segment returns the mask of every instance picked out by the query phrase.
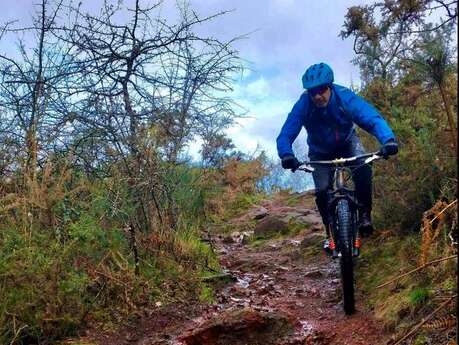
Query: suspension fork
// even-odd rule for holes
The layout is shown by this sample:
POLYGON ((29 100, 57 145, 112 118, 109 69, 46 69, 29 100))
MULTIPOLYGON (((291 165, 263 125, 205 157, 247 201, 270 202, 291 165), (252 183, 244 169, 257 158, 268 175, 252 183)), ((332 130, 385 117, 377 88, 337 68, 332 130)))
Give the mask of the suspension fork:
POLYGON ((359 255, 360 241, 357 225, 357 212, 359 205, 353 194, 353 190, 346 187, 346 174, 347 169, 344 167, 338 167, 335 169, 332 187, 328 193, 327 207, 329 222, 328 228, 326 229, 327 237, 332 240, 333 248, 334 249, 338 243, 337 229, 335 209, 339 200, 343 198, 349 200, 349 210, 351 213, 353 234, 352 235, 354 251, 353 252, 354 257, 359 255))
POLYGON ((335 170, 334 176, 335 186, 336 190, 340 190, 344 188, 345 188, 345 174, 346 168, 342 167, 337 167, 335 170))

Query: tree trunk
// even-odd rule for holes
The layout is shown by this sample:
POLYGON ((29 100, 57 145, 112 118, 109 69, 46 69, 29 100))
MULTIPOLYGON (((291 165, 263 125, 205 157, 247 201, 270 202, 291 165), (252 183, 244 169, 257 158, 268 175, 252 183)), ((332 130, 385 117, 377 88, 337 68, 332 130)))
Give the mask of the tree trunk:
POLYGON ((25 168, 27 176, 33 181, 35 180, 36 176, 36 169, 38 157, 37 151, 38 147, 36 132, 34 124, 27 130, 26 137, 27 159, 25 168))
POLYGON ((135 274, 138 275, 139 273, 139 257, 138 252, 136 239, 135 228, 134 224, 132 222, 128 224, 128 229, 131 239, 130 237, 131 242, 131 246, 134 258, 135 268, 135 274))
POLYGON ((44 92, 43 68, 44 48, 44 44, 45 34, 48 29, 46 25, 46 1, 42 0, 41 7, 41 22, 38 51, 38 69, 32 92, 32 106, 30 120, 26 135, 27 154, 28 154, 26 166, 26 170, 32 180, 35 180, 36 176, 36 169, 38 157, 38 143, 37 132, 40 113, 39 105, 39 101, 44 92))

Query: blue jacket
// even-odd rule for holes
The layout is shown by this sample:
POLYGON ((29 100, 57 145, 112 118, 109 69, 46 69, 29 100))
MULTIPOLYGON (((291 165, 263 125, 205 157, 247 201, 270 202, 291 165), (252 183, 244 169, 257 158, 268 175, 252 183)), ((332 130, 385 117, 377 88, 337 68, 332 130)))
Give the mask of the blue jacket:
POLYGON ((307 132, 307 143, 309 147, 309 155, 331 154, 347 143, 355 132, 354 123, 377 138, 381 145, 392 139, 396 138, 387 123, 375 108, 349 89, 333 83, 330 100, 326 108, 316 108, 307 92, 303 93, 289 114, 277 139, 277 148, 279 157, 282 158, 287 155, 293 155, 292 145, 304 125, 307 132))

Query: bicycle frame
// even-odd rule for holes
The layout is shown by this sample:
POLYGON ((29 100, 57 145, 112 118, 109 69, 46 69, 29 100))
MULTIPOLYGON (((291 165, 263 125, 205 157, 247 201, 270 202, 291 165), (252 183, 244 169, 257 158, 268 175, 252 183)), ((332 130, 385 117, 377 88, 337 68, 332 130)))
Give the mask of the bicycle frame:
MULTIPOLYGON (((349 202, 353 232, 352 237, 354 242, 359 243, 359 236, 357 226, 358 218, 358 210, 361 206, 354 195, 354 189, 349 188, 346 183, 347 181, 346 176, 352 176, 353 170, 357 169, 365 164, 369 164, 374 161, 383 158, 378 151, 366 154, 344 158, 339 158, 331 160, 325 160, 302 162, 298 170, 312 173, 315 170, 313 165, 318 165, 327 166, 334 169, 334 173, 333 182, 331 188, 328 192, 328 213, 332 225, 332 229, 327 229, 327 235, 332 237, 334 243, 338 244, 337 233, 335 210, 340 199, 345 199, 349 202)), ((359 256, 359 248, 354 248, 354 256, 359 256)), ((341 256, 339 251, 333 253, 333 257, 341 256)))
POLYGON ((346 177, 346 172, 351 177, 353 172, 352 168, 356 169, 377 159, 383 158, 377 152, 346 158, 340 158, 328 161, 313 161, 301 163, 298 170, 309 172, 314 172, 314 165, 323 165, 334 168, 334 172, 333 183, 328 193, 328 212, 331 223, 331 229, 327 229, 327 235, 330 239, 330 248, 334 258, 340 257, 341 278, 343 293, 343 307, 346 314, 352 314, 355 310, 354 287, 354 273, 353 269, 354 261, 354 257, 359 255, 360 241, 357 223, 358 212, 357 211, 360 206, 354 195, 354 189, 348 188, 346 177))

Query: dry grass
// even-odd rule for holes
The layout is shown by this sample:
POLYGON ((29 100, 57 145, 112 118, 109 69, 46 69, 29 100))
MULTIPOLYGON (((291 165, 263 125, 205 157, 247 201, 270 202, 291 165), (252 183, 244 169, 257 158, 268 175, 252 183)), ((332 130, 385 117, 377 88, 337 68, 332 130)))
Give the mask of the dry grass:
POLYGON ((56 213, 56 206, 64 201, 64 199, 71 199, 88 190, 88 186, 81 180, 72 180, 72 172, 70 167, 65 163, 60 165, 50 162, 48 162, 39 174, 28 175, 24 175, 22 180, 15 180, 1 186, 4 193, 1 198, 0 211, 0 215, 4 217, 5 222, 18 225, 26 231, 30 231, 34 228, 53 228, 57 226, 61 220, 56 213))
POLYGON ((399 339, 397 344, 417 344, 432 343, 445 344, 455 332, 457 321, 453 316, 455 308, 455 294, 457 294, 456 274, 457 256, 457 244, 454 240, 457 236, 457 201, 450 202, 443 199, 438 201, 423 214, 421 232, 402 236, 391 231, 384 231, 373 241, 376 247, 365 249, 361 261, 368 261, 367 266, 359 267, 357 281, 361 283, 375 312, 377 318, 382 320, 386 327, 394 333, 394 338, 399 339), (377 273, 373 270, 377 266, 377 273))
MULTIPOLYGON (((421 234, 422 234, 422 239, 421 250, 419 258, 419 264, 424 265, 435 254, 437 254, 442 251, 442 243, 438 239, 447 226, 448 217, 452 212, 457 213, 457 199, 450 203, 443 200, 435 202, 434 206, 423 214, 421 234)), ((450 220, 449 226, 453 225, 450 220)), ((454 229, 450 230, 454 232, 454 229)), ((456 233, 457 229, 455 229, 456 233)))

